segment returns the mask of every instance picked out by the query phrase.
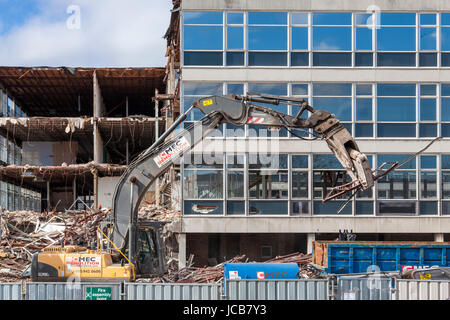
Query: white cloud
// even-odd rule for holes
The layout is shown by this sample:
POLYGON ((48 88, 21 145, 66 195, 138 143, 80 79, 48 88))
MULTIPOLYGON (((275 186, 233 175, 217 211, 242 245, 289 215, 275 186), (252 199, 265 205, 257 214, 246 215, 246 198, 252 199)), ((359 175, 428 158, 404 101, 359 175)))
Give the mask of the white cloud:
POLYGON ((23 25, 13 29, 9 32, 0 36, 0 64, 16 66, 44 66, 129 67, 165 66, 166 61, 165 55, 166 47, 166 41, 162 38, 170 22, 170 10, 172 5, 170 0, 75 0, 71 1, 63 0, 41 0, 41 14, 30 19, 23 25), (68 29, 67 19, 75 26, 73 13, 67 13, 67 8, 71 5, 77 5, 80 9, 80 29, 68 29))

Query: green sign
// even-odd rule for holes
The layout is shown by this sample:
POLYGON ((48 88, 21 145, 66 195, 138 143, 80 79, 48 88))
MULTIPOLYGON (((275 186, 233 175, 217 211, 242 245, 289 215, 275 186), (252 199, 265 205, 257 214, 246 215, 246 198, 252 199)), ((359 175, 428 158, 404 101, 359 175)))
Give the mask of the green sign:
POLYGON ((112 288, 110 287, 86 287, 86 291, 85 300, 112 300, 112 288))

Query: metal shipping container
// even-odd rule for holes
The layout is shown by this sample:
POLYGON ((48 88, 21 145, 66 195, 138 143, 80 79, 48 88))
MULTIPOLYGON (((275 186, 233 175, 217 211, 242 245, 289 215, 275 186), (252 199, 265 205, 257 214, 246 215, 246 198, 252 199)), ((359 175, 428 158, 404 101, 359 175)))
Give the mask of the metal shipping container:
POLYGON ((332 274, 343 274, 360 273, 378 271, 401 271, 403 266, 436 266, 445 267, 450 266, 450 259, 446 259, 450 254, 450 243, 426 242, 382 242, 384 241, 372 242, 320 241, 313 242, 313 263, 324 267, 326 272, 332 274))
POLYGON ((286 280, 234 280, 228 279, 225 284, 225 298, 229 300, 328 300, 329 297, 328 288, 329 283, 327 279, 308 279, 286 280))
POLYGON ((131 300, 221 300, 221 291, 222 287, 221 284, 190 283, 175 284, 146 283, 125 283, 126 300, 131 300))
POLYGON ((415 280, 398 279, 396 282, 396 290, 395 299, 400 300, 450 300, 450 281, 419 280, 415 280))

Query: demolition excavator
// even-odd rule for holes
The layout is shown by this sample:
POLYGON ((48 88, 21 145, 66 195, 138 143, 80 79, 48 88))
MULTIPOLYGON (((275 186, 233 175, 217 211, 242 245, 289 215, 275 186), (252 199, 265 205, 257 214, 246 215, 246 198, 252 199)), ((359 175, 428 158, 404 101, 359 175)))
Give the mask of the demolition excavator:
POLYGON ((350 183, 333 188, 323 201, 328 201, 353 191, 352 197, 358 190, 366 190, 373 186, 376 179, 394 169, 398 164, 393 162, 389 168, 372 171, 368 159, 359 149, 355 141, 349 133, 332 114, 324 110, 316 110, 305 100, 278 96, 249 93, 245 96, 231 95, 206 97, 198 100, 170 126, 159 139, 132 162, 119 180, 113 196, 112 217, 98 232, 96 247, 87 248, 76 246, 56 246, 46 248, 34 255, 31 264, 31 281, 65 281, 71 278, 78 278, 83 281, 103 281, 120 280, 133 281, 137 278, 165 273, 164 250, 162 239, 162 222, 138 221, 138 211, 140 203, 151 184, 179 159, 223 123, 239 126, 250 124, 263 126, 277 130, 284 128, 299 138, 304 139, 304 135, 298 135, 299 129, 324 140, 352 179, 350 183), (195 107, 205 114, 202 119, 181 130, 175 130, 195 107), (282 113, 266 106, 267 104, 276 105, 296 105, 300 107, 299 111, 295 116, 282 113), (165 141, 172 134, 171 138, 165 141))

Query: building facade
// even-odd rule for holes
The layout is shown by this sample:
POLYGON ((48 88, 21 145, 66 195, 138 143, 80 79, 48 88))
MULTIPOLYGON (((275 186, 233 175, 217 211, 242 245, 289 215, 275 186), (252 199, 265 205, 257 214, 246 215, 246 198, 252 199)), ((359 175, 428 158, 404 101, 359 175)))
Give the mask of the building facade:
MULTIPOLYGON (((443 137, 422 154, 376 182, 374 189, 358 193, 338 215, 337 211, 347 199, 347 196, 323 204, 322 200, 331 187, 350 181, 324 142, 307 132, 300 131, 295 135, 283 129, 276 131, 254 125, 239 127, 223 125, 181 164, 183 216, 179 240, 181 264, 193 253, 199 264, 223 260, 244 253, 259 261, 294 251, 310 251, 313 239, 335 239, 339 230, 352 230, 359 240, 410 240, 449 241, 450 227, 450 3, 436 0, 422 1, 353 0, 331 1, 326 0, 230 1, 182 0, 180 16, 180 63, 181 67, 180 112, 187 110, 195 99, 209 95, 262 93, 304 98, 316 109, 324 109, 334 114, 356 139, 361 151, 368 155, 373 170, 386 162, 402 162, 437 137, 443 137)), ((300 107, 294 105, 271 106, 276 110, 295 116, 300 107)), ((198 121, 202 115, 194 112, 188 121, 198 121)))

